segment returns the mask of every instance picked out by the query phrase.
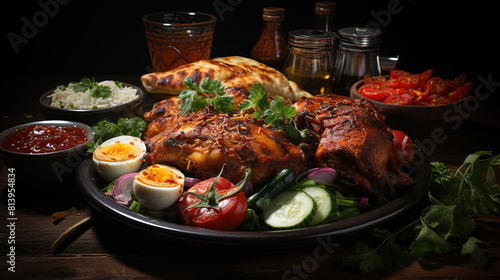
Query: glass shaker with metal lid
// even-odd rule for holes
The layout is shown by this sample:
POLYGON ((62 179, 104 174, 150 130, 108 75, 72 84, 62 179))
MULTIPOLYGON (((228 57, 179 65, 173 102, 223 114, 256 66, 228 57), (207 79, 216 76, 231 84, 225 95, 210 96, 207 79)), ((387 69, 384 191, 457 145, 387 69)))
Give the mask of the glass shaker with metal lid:
POLYGON ((338 30, 339 42, 339 48, 336 59, 335 66, 333 93, 341 95, 348 96, 352 84, 364 78, 367 73, 373 76, 380 75, 381 71, 379 59, 379 52, 381 41, 382 32, 380 30, 371 28, 350 27, 338 30))
POLYGON ((289 32, 288 48, 290 52, 283 71, 286 77, 290 80, 295 82, 303 89, 314 95, 328 93, 332 91, 335 54, 334 53, 336 40, 335 33, 318 30, 297 30, 289 32))

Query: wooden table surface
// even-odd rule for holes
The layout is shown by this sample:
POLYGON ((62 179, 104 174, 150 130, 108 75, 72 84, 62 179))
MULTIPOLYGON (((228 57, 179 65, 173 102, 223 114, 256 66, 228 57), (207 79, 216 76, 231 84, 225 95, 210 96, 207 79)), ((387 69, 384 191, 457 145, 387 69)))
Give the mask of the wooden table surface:
MULTIPOLYGON (((0 218, 0 279, 198 279, 215 277, 245 279, 356 279, 360 278, 381 279, 500 279, 500 219, 492 216, 477 217, 477 231, 474 236, 490 244, 483 249, 491 263, 487 270, 478 269, 470 257, 451 255, 425 257, 414 261, 404 269, 387 268, 380 272, 366 275, 348 271, 339 264, 343 257, 354 252, 354 244, 367 238, 367 233, 363 232, 348 238, 334 241, 335 245, 326 250, 320 259, 316 254, 322 244, 314 244, 306 246, 263 250, 206 247, 195 242, 182 242, 150 235, 124 225, 93 209, 84 199, 74 183, 62 190, 52 191, 49 185, 35 186, 38 191, 26 190, 27 186, 16 185, 15 218, 15 228, 9 227, 7 193, 7 164, 2 161, 0 172, 0 218), (79 231, 60 245, 56 251, 51 250, 51 246, 62 233, 72 226, 88 217, 92 220, 79 231), (74 207, 78 212, 57 223, 52 222, 51 214, 74 207), (15 272, 8 271, 10 259, 15 260, 15 272), (15 249, 11 250, 11 240, 15 240, 15 249)), ((461 164, 467 155, 479 150, 491 150, 496 153, 500 152, 497 134, 500 127, 498 107, 487 100, 479 102, 477 106, 470 106, 461 119, 460 126, 457 121, 445 127, 446 140, 426 146, 428 160, 441 161, 453 170, 461 164)), ((7 89, 11 100, 1 105, 2 130, 17 124, 44 119, 37 99, 42 93, 58 85, 78 80, 82 77, 60 76, 36 76, 30 77, 12 77, 10 85, 7 89)), ((140 85, 139 76, 124 75, 120 76, 96 76, 96 80, 113 79, 140 85)), ((389 222, 393 224, 407 224, 408 216, 420 212, 420 204, 407 214, 389 222)), ((156 100, 149 94, 143 105, 149 106, 156 100)), ((427 137, 421 136, 422 143, 430 143, 423 140, 427 137)))

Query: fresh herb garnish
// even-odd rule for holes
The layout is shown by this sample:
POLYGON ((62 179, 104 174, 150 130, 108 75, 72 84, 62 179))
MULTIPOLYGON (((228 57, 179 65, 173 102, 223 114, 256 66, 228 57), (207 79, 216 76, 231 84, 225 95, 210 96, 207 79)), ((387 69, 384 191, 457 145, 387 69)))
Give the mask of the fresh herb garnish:
POLYGON ((95 139, 87 145, 87 152, 92 153, 105 141, 114 137, 124 135, 128 135, 136 137, 140 137, 143 131, 145 131, 147 123, 142 118, 138 117, 134 117, 132 118, 121 118, 115 123, 106 120, 100 121, 94 126, 91 128, 95 135, 95 139))
POLYGON ((191 77, 187 77, 183 83, 188 89, 181 92, 179 96, 183 101, 180 107, 180 112, 182 116, 192 112, 197 112, 207 106, 210 105, 214 106, 217 111, 229 114, 234 112, 235 101, 233 96, 226 93, 224 85, 219 80, 215 79, 211 80, 207 77, 198 85, 192 81, 191 77))
POLYGON ((287 103, 281 96, 276 96, 276 98, 269 103, 268 93, 260 83, 256 83, 252 85, 249 96, 250 100, 244 100, 237 109, 243 110, 254 109, 254 118, 258 119, 263 118, 265 123, 274 125, 274 126, 285 131, 293 141, 297 143, 304 142, 308 135, 308 129, 299 130, 294 119, 297 113, 296 108, 287 103))
POLYGON ((92 97, 99 98, 108 98, 111 94, 111 87, 107 86, 100 85, 96 82, 94 77, 90 78, 92 79, 86 78, 82 78, 80 82, 76 83, 71 83, 75 92, 85 92, 90 89, 90 94, 92 97))
POLYGON ((84 92, 98 85, 93 76, 92 79, 86 78, 82 78, 80 82, 76 83, 71 83, 75 92, 84 92))
POLYGON ((253 84, 249 93, 249 99, 242 101, 237 109, 243 110, 254 109, 254 118, 259 119, 264 117, 264 111, 270 107, 270 103, 267 92, 263 86, 259 83, 253 84))
POLYGON ((429 253, 439 254, 449 252, 456 252, 465 255, 471 255, 477 266, 483 269, 487 266, 488 262, 487 258, 481 250, 480 245, 489 245, 471 235, 475 232, 474 216, 481 214, 500 215, 500 187, 496 179, 493 168, 500 165, 500 155, 493 156, 490 151, 480 151, 468 156, 460 167, 453 173, 441 162, 431 162, 432 182, 429 192, 429 205, 423 209, 418 219, 410 223, 394 233, 379 228, 373 229, 370 233, 383 241, 376 247, 371 249, 365 242, 358 243, 355 248, 356 254, 344 258, 343 263, 346 267, 358 269, 363 273, 370 273, 381 269, 385 266, 405 267, 413 258, 417 258, 429 253), (406 239, 410 234, 410 241, 407 247, 403 246, 403 240, 397 242, 397 238, 405 235, 406 239))
POLYGON ((97 85, 90 90, 90 94, 92 97, 99 98, 108 98, 111 94, 111 89, 109 86, 97 85))
MULTIPOLYGON (((254 119, 264 119, 265 123, 273 125, 280 129, 284 130, 294 142, 302 142, 308 137, 308 129, 299 130, 293 118, 297 115, 296 108, 286 102, 282 97, 278 96, 273 100, 269 101, 268 94, 264 87, 259 83, 254 83, 250 91, 249 99, 243 101, 238 107, 239 110, 243 110, 254 109, 254 119)), ((234 112, 235 102, 234 97, 225 92, 225 86, 217 79, 211 80, 207 77, 198 85, 192 81, 191 77, 187 77, 183 83, 189 89, 181 91, 179 98, 183 100, 180 108, 182 116, 192 112, 197 112, 209 105, 213 105, 218 112, 230 114, 234 112)))

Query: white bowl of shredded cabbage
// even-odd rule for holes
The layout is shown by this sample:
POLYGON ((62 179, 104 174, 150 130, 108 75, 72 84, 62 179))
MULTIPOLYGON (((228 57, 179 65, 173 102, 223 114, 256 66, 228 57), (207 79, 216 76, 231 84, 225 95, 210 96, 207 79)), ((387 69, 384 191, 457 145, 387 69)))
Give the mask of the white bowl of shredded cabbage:
POLYGON ((80 82, 72 82, 65 85, 61 85, 54 89, 47 92, 40 97, 40 104, 46 119, 57 119, 79 121, 88 124, 93 125, 99 121, 104 119, 116 122, 120 118, 131 117, 142 114, 141 102, 144 98, 144 94, 141 89, 133 85, 111 80, 106 80, 97 82, 92 78, 82 78, 80 82))

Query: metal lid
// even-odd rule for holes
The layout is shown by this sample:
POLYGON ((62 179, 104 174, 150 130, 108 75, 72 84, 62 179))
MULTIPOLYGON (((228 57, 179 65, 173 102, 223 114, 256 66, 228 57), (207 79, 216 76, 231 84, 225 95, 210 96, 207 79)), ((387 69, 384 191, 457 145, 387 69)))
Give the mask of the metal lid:
POLYGON ((382 33, 379 29, 359 27, 349 27, 338 30, 338 34, 339 38, 341 44, 358 47, 364 48, 365 47, 377 47, 380 45, 382 33))
POLYGON ((288 39, 289 46, 293 47, 313 49, 330 49, 334 46, 335 40, 335 33, 320 30, 308 29, 301 30, 295 30, 289 32, 289 41, 288 39))

